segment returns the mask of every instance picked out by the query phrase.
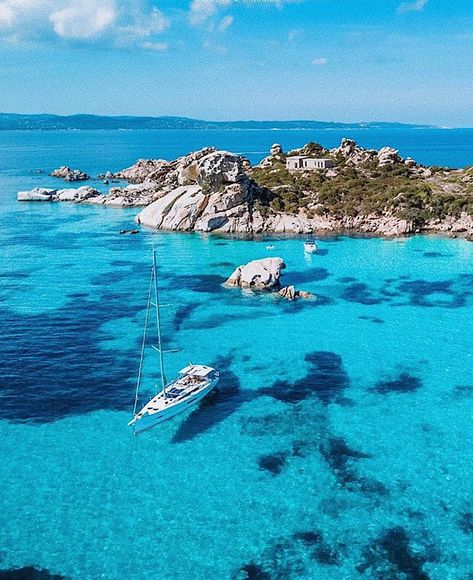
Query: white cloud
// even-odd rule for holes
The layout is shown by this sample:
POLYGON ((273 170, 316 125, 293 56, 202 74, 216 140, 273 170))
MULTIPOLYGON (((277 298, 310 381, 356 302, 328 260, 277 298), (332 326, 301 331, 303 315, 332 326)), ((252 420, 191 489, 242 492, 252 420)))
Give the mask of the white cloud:
POLYGON ((98 3, 83 1, 78 3, 55 11, 50 14, 49 18, 57 35, 66 39, 91 39, 101 35, 105 31, 113 24, 116 19, 117 14, 113 2, 98 3))
POLYGON ((225 15, 220 22, 219 27, 218 27, 221 32, 223 32, 230 27, 233 22, 234 18, 230 15, 225 15))
POLYGON ((231 3, 232 0, 192 0, 189 13, 189 20, 191 25, 196 26, 204 24, 213 16, 217 14, 220 9, 228 7, 231 3))
POLYGON ((227 51, 226 47, 222 45, 215 43, 208 39, 203 42, 203 47, 207 50, 216 54, 225 54, 227 51))
POLYGON ((0 22, 4 25, 11 26, 15 18, 15 13, 12 6, 5 2, 0 4, 0 22))
POLYGON ((132 15, 131 20, 129 17, 127 25, 120 26, 118 31, 121 37, 123 37, 130 39, 137 38, 137 39, 150 37, 156 34, 160 34, 169 26, 169 22, 161 11, 154 7, 149 13, 144 13, 138 12, 132 15))
POLYGON ((169 26, 169 21, 162 12, 150 4, 154 0, 76 0, 72 2, 68 0, 0 0, 0 40, 25 44, 32 40, 50 40, 55 37, 71 41, 94 42, 104 42, 117 46, 142 46, 143 42, 156 43, 160 42, 156 37, 169 26))
POLYGON ((302 35, 302 31, 298 29, 292 29, 288 31, 287 38, 288 42, 292 43, 293 42, 302 35))
POLYGON ((427 4, 428 0, 414 0, 411 2, 403 2, 399 5, 398 10, 398 12, 402 13, 415 11, 419 12, 422 11, 427 4))
POLYGON ((325 66, 327 63, 328 62, 327 58, 321 57, 316 57, 312 62, 313 65, 320 66, 325 66))
POLYGON ((141 44, 141 47, 147 50, 155 51, 160 52, 164 51, 168 49, 168 45, 167 43, 159 42, 154 42, 146 41, 141 44))

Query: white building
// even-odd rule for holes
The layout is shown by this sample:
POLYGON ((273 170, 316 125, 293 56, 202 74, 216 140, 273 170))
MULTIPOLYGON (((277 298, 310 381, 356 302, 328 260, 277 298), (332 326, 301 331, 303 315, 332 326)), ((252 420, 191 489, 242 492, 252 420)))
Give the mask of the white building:
POLYGON ((291 170, 305 170, 322 169, 322 170, 331 168, 335 165, 331 159, 316 159, 303 155, 301 156, 290 156, 286 158, 286 169, 291 170))

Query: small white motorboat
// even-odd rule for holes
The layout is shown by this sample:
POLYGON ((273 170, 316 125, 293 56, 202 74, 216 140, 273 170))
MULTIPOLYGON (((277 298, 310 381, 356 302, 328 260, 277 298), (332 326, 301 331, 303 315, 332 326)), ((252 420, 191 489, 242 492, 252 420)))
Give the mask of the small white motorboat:
POLYGON ((308 238, 304 243, 304 249, 305 253, 312 254, 317 252, 317 244, 314 238, 308 238))
POLYGON ((135 435, 145 431, 191 408, 207 395, 216 385, 219 379, 219 372, 211 366, 190 364, 179 372, 177 378, 167 384, 165 377, 163 352, 173 352, 169 350, 163 351, 161 337, 160 306, 158 296, 157 273, 155 252, 153 249, 153 262, 144 331, 134 405, 133 416, 128 425, 133 427, 135 435), (143 365, 146 344, 147 330, 151 306, 154 306, 157 335, 157 344, 151 346, 159 355, 161 385, 156 385, 157 393, 137 412, 143 365), (151 300, 154 293, 154 301, 151 300))

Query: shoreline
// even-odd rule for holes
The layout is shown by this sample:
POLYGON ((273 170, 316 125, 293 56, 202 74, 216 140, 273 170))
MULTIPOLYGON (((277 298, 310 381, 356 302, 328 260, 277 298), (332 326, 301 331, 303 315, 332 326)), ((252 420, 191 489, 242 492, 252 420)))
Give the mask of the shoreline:
MULTIPOLYGON (((343 138, 338 147, 327 149, 316 143, 309 143, 300 148, 285 153, 280 144, 273 144, 268 155, 255 166, 245 157, 209 146, 171 161, 160 159, 140 159, 133 165, 115 173, 108 171, 97 177, 105 184, 113 183, 106 195, 91 186, 56 188, 37 188, 17 193, 17 200, 21 202, 66 202, 120 208, 137 208, 136 223, 158 230, 210 232, 252 238, 260 236, 288 234, 295 237, 313 234, 346 235, 398 238, 425 233, 473 239, 473 169, 455 170, 437 166, 423 166, 410 157, 403 159, 394 148, 365 149, 352 140, 343 138)), ((61 166, 49 175, 69 182, 90 182, 90 177, 80 169, 61 166)))

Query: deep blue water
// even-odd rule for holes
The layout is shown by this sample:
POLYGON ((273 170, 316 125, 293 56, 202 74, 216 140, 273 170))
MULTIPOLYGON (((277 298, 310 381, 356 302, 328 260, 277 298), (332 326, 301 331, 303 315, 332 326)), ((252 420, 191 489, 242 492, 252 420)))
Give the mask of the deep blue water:
MULTIPOLYGON (((135 236, 119 236, 118 230, 130 227, 136 211, 60 204, 17 204, 16 190, 58 182, 34 171, 66 163, 92 173, 127 166, 139 157, 172 157, 211 143, 259 159, 273 141, 282 142, 286 149, 312 139, 332 146, 341 136, 331 131, 319 136, 301 132, 164 132, 122 132, 0 133, 0 452, 2 459, 0 506, 0 570, 32 567, 70 578, 175 578, 466 579, 473 573, 472 422, 473 384, 473 245, 463 240, 423 236, 394 240, 331 236, 321 240, 319 254, 305 257, 300 239, 271 239, 274 251, 266 250, 267 240, 236 240, 218 236, 144 231, 135 236), (168 359, 170 375, 192 360, 216 365, 223 374, 219 391, 193 412, 134 439, 126 426, 132 407, 148 279, 151 244, 158 249, 163 301, 173 305, 165 311, 165 332, 169 346, 182 349, 168 359), (280 255, 287 264, 283 279, 318 296, 314 301, 290 303, 222 288, 221 283, 239 263, 269 255, 280 255)), ((426 163, 470 164, 473 157, 472 131, 363 132, 358 140, 369 147, 390 144, 426 163)), ((145 385, 151 387, 157 377, 150 357, 145 370, 145 385)))

